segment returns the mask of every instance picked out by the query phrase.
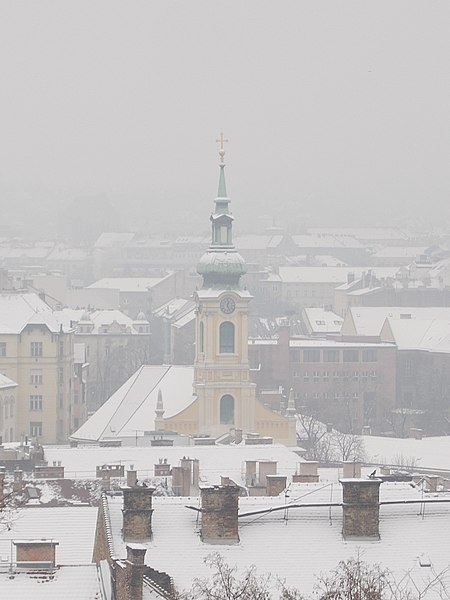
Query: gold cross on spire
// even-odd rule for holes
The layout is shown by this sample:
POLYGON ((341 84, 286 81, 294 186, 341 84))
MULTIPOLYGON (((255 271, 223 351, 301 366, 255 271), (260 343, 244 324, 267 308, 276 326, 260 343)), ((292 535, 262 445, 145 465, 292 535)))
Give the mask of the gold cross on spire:
POLYGON ((223 163, 224 156, 225 154, 224 143, 228 142, 229 140, 225 138, 224 139, 224 134, 222 131, 220 134, 220 138, 215 140, 217 141, 216 142, 220 144, 219 153, 220 158, 222 163, 223 163))

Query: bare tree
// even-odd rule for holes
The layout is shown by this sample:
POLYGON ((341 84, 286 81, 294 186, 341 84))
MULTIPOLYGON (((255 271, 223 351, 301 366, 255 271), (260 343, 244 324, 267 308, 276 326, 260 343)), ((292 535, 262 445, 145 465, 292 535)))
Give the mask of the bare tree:
POLYGON ((362 461, 364 458, 364 444, 361 436, 349 433, 345 433, 335 430, 331 433, 332 439, 332 445, 334 450, 334 454, 337 460, 347 461, 349 460, 362 461))

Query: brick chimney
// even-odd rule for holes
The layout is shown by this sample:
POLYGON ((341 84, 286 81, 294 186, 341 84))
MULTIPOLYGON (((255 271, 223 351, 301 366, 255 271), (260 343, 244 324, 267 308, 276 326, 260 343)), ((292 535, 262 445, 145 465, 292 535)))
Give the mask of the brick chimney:
POLYGON ((130 487, 135 487, 137 484, 137 470, 133 470, 129 469, 131 470, 127 470, 127 486, 130 487))
POLYGON ((122 533, 124 541, 140 542, 150 540, 152 536, 152 515, 153 511, 152 504, 152 496, 155 488, 141 486, 127 487, 122 488, 123 496, 123 524, 122 533))
POLYGON ((266 496, 277 496, 283 492, 286 488, 287 478, 286 476, 278 475, 266 475, 266 496))
POLYGON ((29 540, 12 541, 16 548, 16 561, 18 567, 27 568, 38 568, 45 569, 54 568, 56 561, 56 546, 60 543, 54 540, 44 539, 37 540, 31 539, 29 540))
POLYGON ((372 538, 379 539, 379 488, 382 481, 376 478, 370 479, 360 479, 352 478, 350 479, 340 479, 343 489, 343 535, 345 539, 354 538, 372 538))
POLYGON ((311 483, 315 483, 319 481, 318 468, 318 461, 304 461, 299 463, 298 464, 298 469, 297 473, 293 477, 293 482, 311 483))
POLYGON ((361 465, 359 462, 351 461, 343 461, 343 479, 352 478, 361 478, 361 465))
POLYGON ((116 600, 142 600, 143 596, 143 579, 145 568, 145 559, 146 547, 140 544, 126 544, 127 554, 127 559, 116 561, 115 596, 116 600))
POLYGON ((226 486, 216 486, 201 489, 201 503, 202 509, 201 532, 201 538, 203 542, 213 544, 233 544, 239 542, 238 527, 238 502, 239 490, 238 486, 228 485, 226 486))
POLYGON ((23 471, 17 468, 14 472, 13 491, 15 493, 21 493, 23 490, 23 471))

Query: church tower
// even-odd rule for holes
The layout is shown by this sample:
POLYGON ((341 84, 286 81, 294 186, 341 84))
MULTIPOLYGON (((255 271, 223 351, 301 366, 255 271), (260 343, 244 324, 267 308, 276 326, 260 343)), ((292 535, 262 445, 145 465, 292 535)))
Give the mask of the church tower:
POLYGON ((202 287, 193 294, 196 305, 195 358, 194 362, 193 401, 178 413, 165 416, 162 394, 158 399, 155 416, 155 428, 175 431, 193 436, 208 436, 217 438, 234 428, 249 432, 255 432, 287 445, 296 445, 295 418, 295 407, 289 405, 290 411, 286 417, 273 412, 256 399, 256 384, 251 382, 248 358, 248 307, 252 297, 249 292, 241 287, 240 280, 247 270, 244 260, 233 245, 232 229, 233 221, 225 183, 224 139, 221 133, 219 156, 219 186, 211 221, 211 245, 198 262, 197 271, 202 277, 202 287))
POLYGON ((244 260, 234 247, 232 237, 233 217, 230 210, 230 200, 226 192, 223 133, 220 142, 219 183, 214 212, 210 217, 212 230, 210 247, 198 263, 197 270, 203 279, 203 286, 194 295, 197 306, 195 358, 194 367, 194 392, 198 399, 199 432, 217 437, 234 427, 250 431, 254 430, 255 416, 255 385, 250 380, 248 357, 248 305, 252 296, 240 287, 240 278, 247 271, 244 260))

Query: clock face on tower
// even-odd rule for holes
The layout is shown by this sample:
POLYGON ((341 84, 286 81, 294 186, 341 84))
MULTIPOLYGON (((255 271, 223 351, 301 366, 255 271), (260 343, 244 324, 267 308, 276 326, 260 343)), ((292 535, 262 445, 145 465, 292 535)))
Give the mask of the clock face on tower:
POLYGON ((220 308, 222 312, 226 314, 230 314, 234 312, 235 308, 235 303, 234 299, 230 296, 226 296, 221 299, 220 304, 220 308))

